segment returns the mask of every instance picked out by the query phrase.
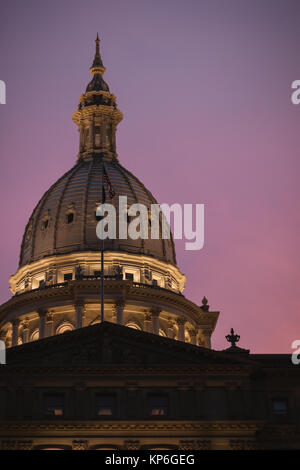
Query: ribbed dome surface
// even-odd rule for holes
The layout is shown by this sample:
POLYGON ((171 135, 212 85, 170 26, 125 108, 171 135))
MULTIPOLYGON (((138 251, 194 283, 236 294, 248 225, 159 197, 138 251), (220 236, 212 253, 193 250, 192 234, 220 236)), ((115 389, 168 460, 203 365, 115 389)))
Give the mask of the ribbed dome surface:
MULTIPOLYGON (((43 196, 32 213, 24 233, 21 249, 19 267, 35 261, 44 257, 81 251, 99 251, 101 241, 97 238, 96 231, 97 221, 95 215, 96 209, 102 198, 102 157, 95 156, 90 160, 81 160, 55 183, 50 188, 43 196)), ((111 201, 107 193, 106 202, 110 202, 117 206, 119 195, 127 196, 129 205, 137 202, 146 205, 149 209, 151 204, 157 203, 153 196, 136 177, 119 164, 116 159, 105 159, 105 169, 115 192, 115 196, 111 201)), ((144 254, 175 265, 176 261, 174 245, 172 240, 140 240, 128 240, 105 240, 105 250, 144 254)))

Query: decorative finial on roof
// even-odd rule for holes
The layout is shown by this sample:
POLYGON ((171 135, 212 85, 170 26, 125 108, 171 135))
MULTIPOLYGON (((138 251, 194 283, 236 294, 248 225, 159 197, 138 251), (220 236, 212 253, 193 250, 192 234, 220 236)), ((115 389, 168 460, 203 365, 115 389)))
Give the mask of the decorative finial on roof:
POLYGON ((106 70, 104 66, 103 65, 100 53, 100 40, 97 32, 97 36, 95 41, 96 45, 96 49, 93 63, 91 68, 90 69, 91 74, 93 75, 97 74, 97 73, 102 75, 105 71, 106 70))
POLYGON ((202 309, 204 311, 209 311, 209 307, 207 298, 204 296, 202 300, 201 310, 202 309))
POLYGON ((231 327, 230 334, 231 335, 226 335, 225 337, 227 341, 231 343, 231 347, 237 347, 236 344, 240 339, 240 335, 234 333, 234 329, 232 328, 231 327))

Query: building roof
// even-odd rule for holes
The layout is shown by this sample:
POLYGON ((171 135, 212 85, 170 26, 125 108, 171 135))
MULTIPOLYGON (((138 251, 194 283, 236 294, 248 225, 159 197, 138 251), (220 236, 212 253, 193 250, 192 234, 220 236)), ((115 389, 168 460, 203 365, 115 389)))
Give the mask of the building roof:
MULTIPOLYGON (((7 358, 4 372, 8 366, 16 367, 20 366, 31 367, 52 367, 72 368, 83 367, 87 368, 87 372, 94 367, 134 367, 135 372, 146 373, 148 368, 168 368, 168 373, 174 373, 177 368, 192 369, 199 372, 202 367, 206 370, 211 369, 213 375, 226 373, 234 370, 240 374, 253 372, 265 365, 264 355, 255 356, 242 354, 230 354, 225 351, 217 351, 130 328, 110 322, 104 322, 69 332, 28 343, 7 350, 7 358)), ((276 367, 291 368, 288 355, 268 355, 265 367, 276 367), (277 362, 280 356, 281 361, 277 362), (273 361, 269 359, 273 356, 273 361)))

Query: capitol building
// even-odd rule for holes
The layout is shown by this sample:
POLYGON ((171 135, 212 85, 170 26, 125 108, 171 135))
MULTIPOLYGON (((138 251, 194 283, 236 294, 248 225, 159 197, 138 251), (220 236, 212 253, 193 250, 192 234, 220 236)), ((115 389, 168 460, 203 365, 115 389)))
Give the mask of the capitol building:
MULTIPOLYGON (((39 200, 26 225, 21 245, 18 270, 9 278, 11 298, 0 306, 0 339, 5 342, 7 359, 0 367, 0 449, 72 449, 77 450, 100 449, 179 449, 188 450, 223 449, 300 448, 300 370, 291 363, 289 355, 251 354, 248 349, 237 347, 238 335, 227 335, 231 346, 223 351, 214 351, 211 347, 211 338, 220 313, 211 309, 206 298, 198 306, 183 295, 186 279, 177 264, 173 238, 145 239, 105 239, 104 244, 104 268, 101 272, 101 242, 95 233, 98 220, 97 209, 105 199, 119 212, 119 196, 127 196, 128 205, 139 203, 149 208, 158 203, 148 188, 119 162, 116 141, 117 126, 123 118, 115 97, 103 77, 105 70, 100 53, 100 42, 97 35, 95 56, 90 71, 92 77, 80 99, 72 118, 79 131, 79 149, 75 165, 57 180, 39 200), (103 274, 104 318, 100 315, 101 294, 100 281, 103 274)), ((120 216, 129 224, 131 217, 126 209, 120 216)))
MULTIPOLYGON (((116 127, 123 117, 117 107, 116 100, 103 78, 105 70, 101 59, 97 37, 95 58, 90 69, 92 79, 80 99, 78 108, 73 115, 73 120, 79 128, 79 151, 75 165, 47 190, 33 211, 25 230, 21 247, 19 269, 10 279, 10 289, 13 295, 12 299, 0 308, 1 328, 1 338, 9 346, 15 346, 46 337, 94 324, 100 321, 99 293, 100 277, 100 242, 96 234, 97 217, 96 211, 102 199, 102 189, 103 173, 107 174, 116 195, 110 202, 115 205, 118 214, 118 196, 127 196, 128 205, 140 203, 149 208, 158 202, 142 182, 119 163, 116 148, 116 127)), ((105 278, 105 320, 178 340, 210 347, 210 338, 218 318, 218 312, 207 312, 207 305, 202 308, 182 296, 186 279, 177 266, 173 239, 133 239, 105 240, 104 274, 105 278)), ((122 216, 129 222, 131 217, 125 212, 122 216)))

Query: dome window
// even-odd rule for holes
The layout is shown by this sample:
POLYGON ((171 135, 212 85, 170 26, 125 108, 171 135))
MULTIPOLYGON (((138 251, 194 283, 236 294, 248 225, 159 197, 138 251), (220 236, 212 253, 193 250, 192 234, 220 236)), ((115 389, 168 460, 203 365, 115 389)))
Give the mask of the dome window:
POLYGON ((32 230, 33 226, 32 221, 31 221, 27 229, 26 236, 26 241, 29 241, 32 235, 32 230))
POLYGON ((40 225, 42 231, 46 231, 49 228, 50 224, 50 211, 48 210, 47 209, 46 213, 42 219, 41 223, 41 227, 40 225))
POLYGON ((47 217, 43 219, 41 228, 43 232, 44 231, 48 229, 47 228, 49 227, 49 217, 47 217))
POLYGON ((67 224, 69 224, 73 223, 74 219, 74 213, 72 212, 68 213, 66 216, 66 220, 67 224))
POLYGON ((68 205, 67 210, 65 213, 65 223, 69 225, 73 223, 75 220, 75 207, 73 203, 68 205))
POLYGON ((103 204, 100 203, 99 205, 98 203, 95 211, 95 217, 96 221, 100 221, 104 219, 103 218, 107 216, 108 212, 106 210, 104 214, 105 215, 97 215, 97 211, 98 207, 99 207, 103 204))

